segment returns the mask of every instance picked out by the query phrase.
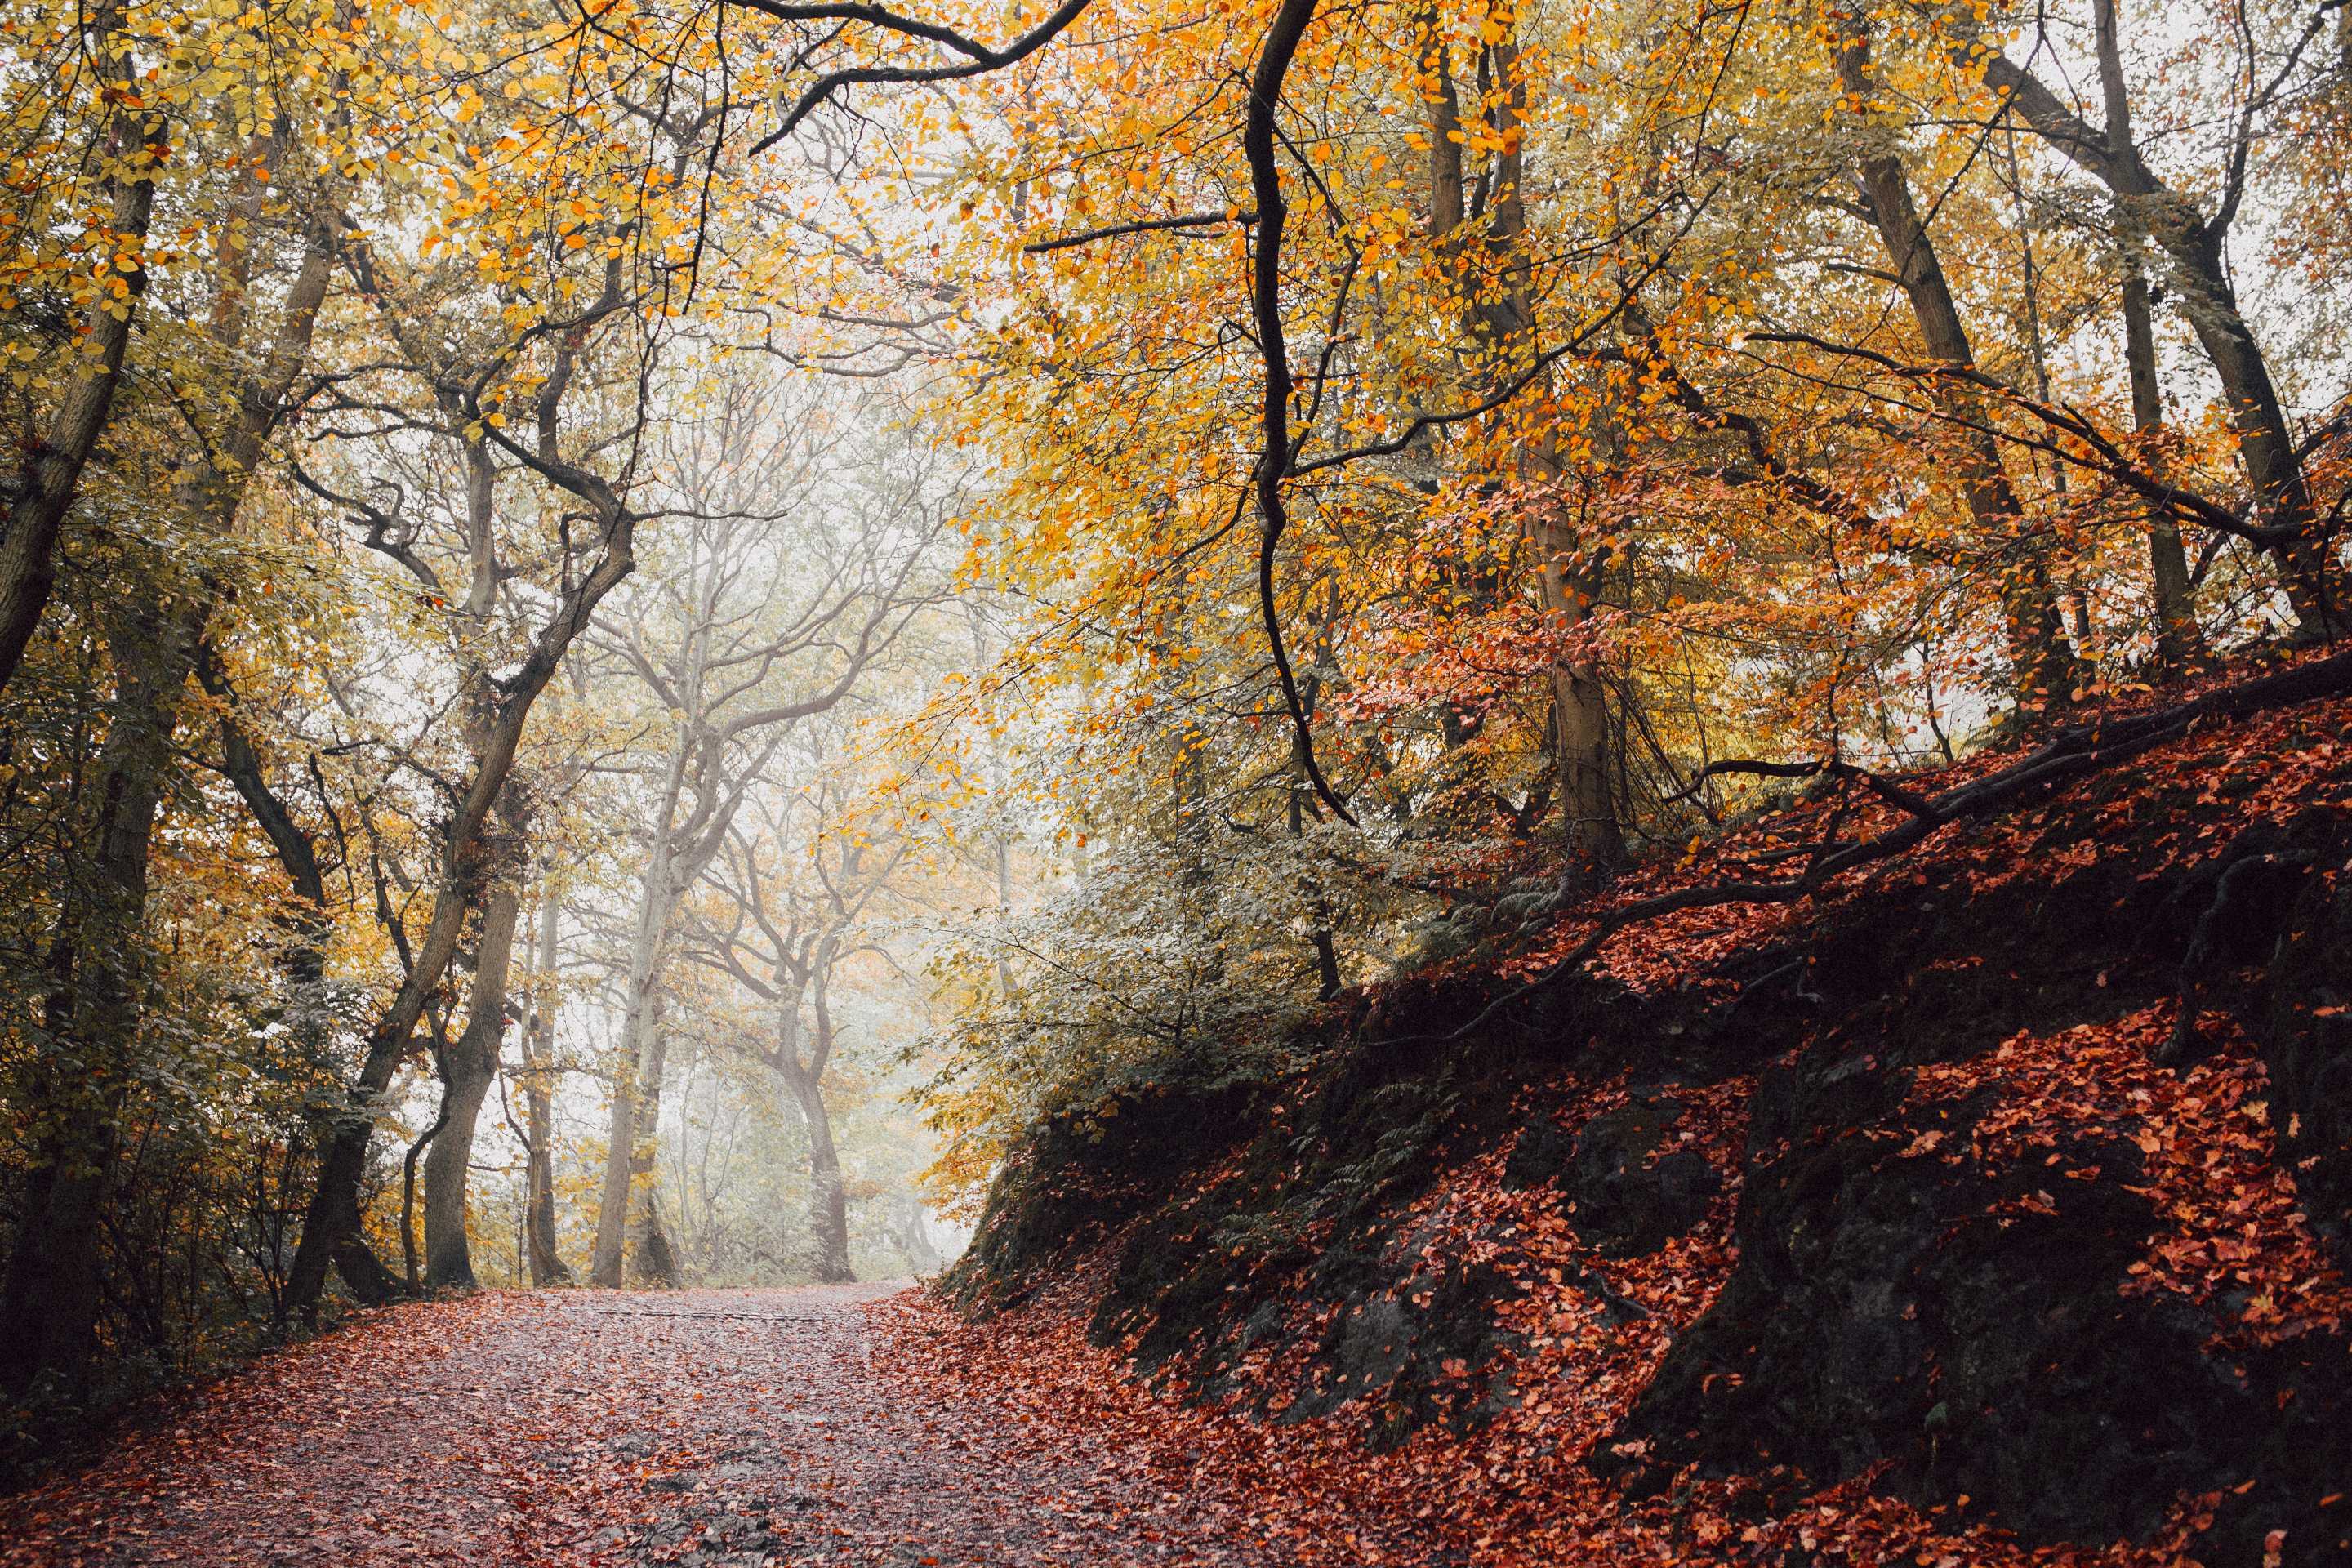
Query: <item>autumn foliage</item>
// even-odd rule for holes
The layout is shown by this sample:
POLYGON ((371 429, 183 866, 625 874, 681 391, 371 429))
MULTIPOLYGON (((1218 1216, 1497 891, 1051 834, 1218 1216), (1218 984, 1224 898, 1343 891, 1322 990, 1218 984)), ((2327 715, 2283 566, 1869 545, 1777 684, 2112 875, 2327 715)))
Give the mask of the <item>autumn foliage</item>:
MULTIPOLYGON (((2324 1083, 2347 1015, 2340 952, 2352 708, 2341 700, 2210 730, 2011 816, 1942 829, 1908 858, 1849 879, 1805 907, 1717 907, 1627 928, 1575 975, 1551 966, 1591 922, 1586 910, 1334 1012, 1305 1072, 1246 1095, 1185 1082, 1071 1113, 1003 1182, 956 1289, 981 1321, 925 1328, 934 1386, 978 1366, 1075 1425, 1106 1419, 1258 1490, 1264 1540, 1308 1562, 2327 1562, 2346 1551, 2345 1473, 2323 1432, 2343 1396, 2347 1328, 2342 1108, 2324 1083), (2260 900, 2224 909, 2231 871, 2260 900)), ((1838 793, 1769 814, 1633 892, 1701 886, 1849 815, 1887 814, 1838 793)))
MULTIPOLYGON (((32 1471, 158 1393, 396 1301, 515 1284, 666 1290, 926 1271, 984 1217, 949 1300, 1021 1314, 967 1328, 904 1304, 873 1321, 941 1377, 970 1356, 1023 1392, 1229 1457, 1246 1516, 1318 1552, 1538 1560, 2202 1552, 2258 1563, 2341 1546, 2321 1412, 2343 1403, 2345 752, 2352 485, 2352 8, 2328 0, 0 0, 0 1472, 32 1471)), ((366 1319, 402 1337, 585 1323, 542 1301, 366 1319)))

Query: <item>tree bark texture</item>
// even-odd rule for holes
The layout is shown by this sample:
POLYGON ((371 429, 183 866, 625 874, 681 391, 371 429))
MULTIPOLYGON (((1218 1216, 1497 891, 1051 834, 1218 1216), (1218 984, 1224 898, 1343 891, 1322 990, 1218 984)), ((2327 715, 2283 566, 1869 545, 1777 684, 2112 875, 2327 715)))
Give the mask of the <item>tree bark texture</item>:
MULTIPOLYGON (((1962 490, 1968 507, 1999 574, 2012 690, 2021 706, 2030 710, 2071 701, 2079 672, 2067 639, 2063 606, 2052 581, 2049 542, 2036 532, 2003 465, 2000 446, 1982 402, 1958 384, 1947 382, 1937 386, 1937 397, 1960 432, 1962 490)), ((1914 200, 1906 172, 1896 153, 1866 147, 1858 161, 1856 181, 1930 357, 1961 369, 1975 369, 1975 354, 1943 267, 1914 200)), ((1870 44, 1866 36, 1844 39, 1836 62, 1845 90, 1864 112, 1876 89, 1869 72, 1870 44)))
POLYGON ((495 882, 485 900, 478 931, 476 964, 467 1026, 445 1053, 446 1074, 441 1108, 442 1125, 427 1152, 425 1164, 425 1282, 429 1287, 474 1287, 467 1223, 468 1174, 479 1113, 499 1068, 508 996, 508 979, 521 901, 520 883, 509 874, 495 882))

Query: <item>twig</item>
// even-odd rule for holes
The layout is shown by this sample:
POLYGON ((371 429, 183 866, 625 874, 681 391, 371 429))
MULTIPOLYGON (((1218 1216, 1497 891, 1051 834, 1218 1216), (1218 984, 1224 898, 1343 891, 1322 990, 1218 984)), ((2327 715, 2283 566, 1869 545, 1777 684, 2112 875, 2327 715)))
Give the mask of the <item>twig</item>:
POLYGON ((1255 225, 1258 216, 1254 212, 1233 213, 1219 211, 1186 215, 1174 217, 1130 222, 1024 245, 1022 249, 1028 254, 1045 254, 1080 247, 1108 238, 1163 230, 1208 227, 1231 223, 1245 226, 1255 225))

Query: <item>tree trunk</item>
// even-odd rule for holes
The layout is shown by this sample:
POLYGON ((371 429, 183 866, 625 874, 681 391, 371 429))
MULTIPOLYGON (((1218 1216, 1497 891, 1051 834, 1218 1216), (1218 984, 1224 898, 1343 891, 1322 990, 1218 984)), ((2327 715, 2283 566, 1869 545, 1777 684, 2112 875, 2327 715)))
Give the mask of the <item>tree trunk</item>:
MULTIPOLYGON (((1606 689, 1595 665, 1579 659, 1556 665, 1552 676, 1557 784, 1560 797, 1569 886, 1590 889, 1607 878, 1624 859, 1623 836, 1610 780, 1614 734, 1608 710, 1606 689)), ((1539 527, 1535 536, 1550 555, 1544 571, 1545 607, 1573 632, 1589 624, 1599 599, 1599 583, 1567 571, 1558 540, 1539 527)))
POLYGON ((289 1279, 289 1299, 305 1317, 315 1317, 331 1261, 363 1300, 371 1287, 373 1258, 358 1242, 359 1199, 380 1101, 414 1047, 415 1030, 456 953, 464 921, 486 878, 484 827, 498 789, 509 774, 530 703, 547 674, 536 672, 538 684, 521 684, 501 707, 494 735, 467 796, 445 827, 439 880, 425 938, 416 946, 414 966, 371 1035, 363 1065, 321 1156, 320 1173, 289 1279))
POLYGON ((529 1142, 525 1228, 530 1276, 534 1286, 571 1283, 572 1277, 558 1248, 554 1207, 551 1089, 555 1056, 554 1015, 547 991, 553 985, 560 963, 560 902, 548 880, 541 879, 531 1009, 523 1045, 525 1060, 526 1136, 529 1142))
MULTIPOLYGON (((210 605, 210 585, 199 584, 165 607, 150 606, 116 648, 118 695, 107 743, 93 910, 71 917, 59 941, 66 963, 52 969, 84 968, 66 984, 64 1011, 71 1030, 125 1047, 136 1037, 139 1008, 131 973, 145 910, 148 855, 180 715, 210 605)), ((174 493, 180 510, 217 535, 232 528, 255 463, 282 411, 284 389, 306 358, 318 312, 328 289, 332 257, 328 218, 312 222, 309 249, 290 290, 263 374, 245 387, 217 463, 196 463, 174 493)), ((51 1224, 63 1226, 60 1254, 32 1259, 68 1291, 58 1304, 68 1319, 55 1327, 68 1341, 88 1335, 70 1321, 94 1310, 94 1298, 83 1294, 95 1289, 95 1208, 101 1188, 89 1168, 102 1149, 110 1160, 113 1129, 97 1127, 71 1160, 73 1174, 50 1187, 51 1224)), ((242 327, 242 311, 219 318, 225 332, 242 327)))
MULTIPOLYGON (((1946 383, 1935 394, 1960 430, 1962 489, 1970 514, 1993 547, 2003 552, 2000 595, 2006 626, 2011 688, 2020 707, 2030 710, 2071 700, 2078 673, 2065 637, 2064 610, 2052 583, 2047 542, 2035 537, 2001 460, 2000 446, 1979 401, 1956 384, 1946 383)), ((1858 163, 1857 183, 1904 290, 1929 356, 1964 370, 1975 368, 1974 353, 1934 245, 1918 214, 1902 162, 1895 153, 1865 152, 1858 163)), ((1867 70, 1871 46, 1865 37, 1843 41, 1837 62, 1846 91, 1865 107, 1876 90, 1867 70)))
POLYGON ((661 810, 656 814, 629 957, 620 1051, 613 1068, 611 1117, 590 1278, 594 1286, 615 1289, 622 1284, 633 1169, 641 1114, 639 1076, 653 1039, 660 965, 672 902, 673 828, 688 759, 687 739, 681 734, 670 759, 661 810))
MULTIPOLYGON (((993 853, 996 885, 996 907, 1002 918, 1010 919, 1013 907, 1013 892, 1009 837, 1000 828, 995 837, 993 853)), ((996 970, 1003 997, 1009 1005, 1016 989, 1010 963, 1003 947, 1000 944, 996 960, 996 970)), ((992 788, 1002 793, 1008 786, 1000 779, 992 781, 992 788)))
MULTIPOLYGON (((2191 573, 2178 520, 2168 510, 2158 507, 2149 512, 2149 557, 2156 616, 2156 648, 2158 666, 2168 673, 2179 674, 2203 653, 2203 637, 2193 609, 2191 573)), ((2131 381, 2136 430, 2146 436, 2161 426, 2162 403, 2158 380, 2148 286, 2135 259, 2129 262, 2122 290, 2122 309, 2126 327, 2127 364, 2131 381)), ((2151 461, 2155 456, 2152 445, 2147 449, 2151 461)))
MULTIPOLYGON (((286 940, 278 960, 289 994, 281 1016, 301 1045, 304 1058, 322 1071, 331 1071, 336 1022, 327 974, 327 944, 334 930, 324 875, 312 838, 268 782, 260 756, 243 729, 235 708, 236 693, 208 646, 198 644, 194 672, 209 695, 225 705, 218 722, 224 769, 270 844, 302 908, 285 917, 286 940)), ((395 1281, 357 1238, 355 1231, 347 1247, 355 1257, 347 1271, 355 1294, 368 1300, 383 1300, 395 1281)), ((282 1288, 272 1292, 273 1318, 282 1327, 292 1306, 282 1288)), ((321 1145, 331 1133, 331 1124, 314 1117, 315 1135, 321 1145)))
POLYGON ((494 1061, 475 1039, 475 1026, 471 1024, 445 1054, 446 1071, 442 1085, 438 1128, 424 1158, 425 1283, 427 1288, 473 1288, 478 1284, 471 1267, 467 1225, 468 1165, 478 1115, 494 1075, 494 1061))
POLYGON ((100 1224, 119 1142, 118 1115, 136 1077, 143 978, 142 944, 152 834, 171 759, 172 732, 179 704, 171 683, 185 680, 185 661, 176 644, 194 633, 184 611, 153 616, 115 643, 118 696, 101 757, 101 806, 91 834, 96 852, 77 867, 47 963, 56 984, 46 1005, 49 1039, 35 1100, 52 1127, 31 1176, 0 1310, 0 1383, 20 1394, 45 1368, 79 1379, 92 1344, 99 1315, 100 1224))
MULTIPOLYGON (((108 424, 149 271, 143 265, 120 275, 127 292, 111 300, 103 288, 92 308, 87 340, 93 352, 83 370, 67 388, 45 431, 26 442, 0 544, 0 689, 5 688, 19 666, 54 587, 56 539, 79 491, 79 478, 108 424)), ((124 106, 111 116, 101 155, 128 172, 112 175, 109 227, 116 252, 138 256, 143 251, 155 199, 152 172, 168 149, 168 130, 162 117, 124 106)), ((134 100, 131 57, 112 47, 128 7, 118 1, 97 11, 88 27, 90 58, 99 68, 110 98, 126 104, 134 100)))
POLYGON ((484 902, 467 1026, 445 1054, 446 1072, 441 1110, 442 1124, 425 1158, 425 1284, 434 1287, 475 1287, 467 1226, 468 1178, 478 1114, 496 1074, 503 1038, 509 964, 520 913, 520 888, 512 877, 495 883, 484 902))
POLYGON ((808 1212, 809 1252, 812 1272, 821 1283, 846 1283, 856 1279, 849 1262, 845 1185, 820 1079, 797 1069, 784 1074, 809 1135, 809 1168, 812 1184, 808 1212))
POLYGON ((898 1230, 900 1249, 917 1277, 925 1279, 937 1271, 943 1260, 929 1235, 920 1200, 912 1193, 901 1194, 900 1221, 898 1230))
POLYGON ((648 1016, 649 1035, 636 1099, 639 1109, 630 1164, 630 1194, 633 1215, 629 1275, 635 1283, 662 1289, 678 1289, 684 1285, 683 1272, 678 1255, 667 1232, 659 1205, 658 1122, 669 1035, 660 1025, 664 999, 657 991, 648 1016))
MULTIPOLYGON (((210 585, 200 583, 168 603, 145 602, 110 639, 117 691, 101 754, 99 816, 87 838, 94 852, 74 872, 47 963, 55 985, 47 1003, 56 1131, 28 1185, 28 1197, 5 1288, 0 1289, 0 1384, 20 1390, 43 1368, 77 1369, 89 1346, 99 1314, 100 1219, 120 1135, 116 1121, 134 1079, 142 1016, 142 944, 152 840, 174 755, 173 740, 211 601, 210 585)), ((174 489, 174 504, 194 524, 218 537, 232 528, 253 467, 282 410, 284 389, 307 354, 332 258, 326 225, 319 220, 284 308, 285 312, 260 377, 245 384, 218 462, 195 462, 174 489)), ((225 334, 238 329, 242 315, 220 322, 225 334)), ((222 287, 235 286, 241 252, 222 287)))
MULTIPOLYGON (((1308 938, 1314 960, 1318 1001, 1328 1003, 1339 994, 1343 983, 1328 901, 1315 879, 1303 879, 1299 889, 1308 918, 1308 938)), ((1311 720, 1316 713, 1321 688, 1334 666, 1332 630, 1338 613, 1335 587, 1332 605, 1323 619, 1312 662, 1300 688, 1301 710, 1311 720)), ((1288 793, 1287 810, 1289 832, 1293 838, 1302 837, 1313 797, 1305 768, 1306 758, 1298 738, 1294 734, 1292 750, 1294 778, 1288 793)))
MULTIPOLYGON (((1508 37, 1487 48, 1500 92, 1492 96, 1493 130, 1507 149, 1495 156, 1482 234, 1468 236, 1459 98, 1453 84, 1448 50, 1431 14, 1428 58, 1436 83, 1432 126, 1432 237, 1460 237, 1474 275, 1465 326, 1482 358, 1481 390, 1491 394, 1511 378, 1522 355, 1533 352, 1536 325, 1523 185, 1526 174, 1518 115, 1526 95, 1516 43, 1508 37)), ((1549 678, 1554 707, 1555 776, 1560 804, 1565 884, 1587 890, 1606 880, 1623 862, 1625 847, 1611 778, 1612 731, 1605 684, 1592 660, 1571 655, 1554 660, 1549 678)), ((1585 545, 1554 494, 1523 508, 1521 528, 1540 565, 1535 587, 1554 632, 1574 638, 1589 626, 1601 601, 1601 559, 1585 545)), ((1522 439, 1517 456, 1520 480, 1554 489, 1563 476, 1553 426, 1548 421, 1522 439)), ((1538 390, 1551 391, 1549 374, 1538 390)))
POLYGON ((642 1246, 641 1276, 673 1288, 683 1280, 677 1255, 664 1231, 657 1205, 649 1196, 642 1205, 632 1201, 633 1185, 650 1192, 658 1173, 650 1161, 662 1064, 658 984, 678 903, 716 855, 740 799, 740 789, 730 789, 719 765, 725 753, 725 740, 706 728, 704 669, 722 575, 714 570, 707 574, 689 629, 675 700, 685 717, 672 747, 659 809, 655 814, 632 946, 620 1058, 614 1069, 612 1117, 591 1275, 593 1284, 616 1289, 622 1280, 625 1243, 633 1225, 642 1246))
MULTIPOLYGON (((412 1050, 417 1025, 452 962, 465 921, 485 889, 490 850, 483 831, 512 772, 532 706, 555 674, 573 640, 608 594, 633 572, 635 515, 610 485, 584 467, 542 460, 542 476, 587 506, 598 525, 593 563, 576 581, 567 573, 561 599, 534 634, 518 668, 488 683, 469 742, 475 766, 442 827, 434 904, 412 968, 370 1036, 366 1057, 326 1151, 289 1281, 288 1298, 303 1315, 315 1318, 330 1260, 357 1262, 358 1200, 379 1102, 412 1050)), ((551 458, 555 449, 555 411, 581 343, 575 336, 559 353, 556 370, 540 394, 539 417, 541 449, 551 458)), ((383 306, 383 299, 364 244, 349 247, 368 293, 383 306)), ((344 1267, 345 1279, 363 1289, 351 1267, 344 1267)), ((495 559, 483 562, 495 586, 495 559)))
POLYGON ((21 1399, 46 1373, 62 1378, 71 1391, 78 1392, 94 1341, 100 1298, 99 1263, 96 1233, 114 1152, 111 1118, 102 1110, 79 1114, 47 1142, 24 1188, 25 1212, 16 1238, 5 1297, 0 1299, 0 1394, 21 1399))
POLYGON ((834 956, 830 939, 819 942, 799 973, 781 965, 773 982, 778 1042, 765 1058, 791 1092, 808 1135, 811 1189, 808 1215, 808 1255, 811 1272, 822 1282, 837 1283, 854 1280, 848 1256, 846 1194, 829 1114, 823 1097, 823 1077, 834 1042, 825 980, 834 956), (811 992, 804 975, 814 979, 816 1036, 806 1061, 800 1051, 802 1003, 811 992))
POLYGON ((350 1106, 339 1116, 321 1152, 316 1186, 305 1212, 301 1238, 289 1269, 287 1297, 290 1312, 315 1320, 331 1265, 362 1303, 375 1304, 402 1293, 406 1286, 364 1245, 359 1200, 365 1176, 368 1149, 374 1129, 374 1107, 405 1050, 373 1045, 350 1106))
MULTIPOLYGON (((2051 145, 2109 188, 2127 226, 2145 233, 2167 255, 2183 313, 2216 374, 2244 467, 2261 504, 2262 521, 2286 532, 2269 546, 2302 634, 2317 638, 2342 630, 2346 612, 2334 599, 2328 540, 2267 361, 2247 323, 2227 273, 2225 242, 2233 214, 2224 211, 2209 219, 2152 171, 2131 140, 2127 121, 2101 131, 2089 125, 2040 79, 1978 37, 1964 37, 1955 57, 2010 101, 2051 145)), ((2095 18, 2101 35, 2102 84, 2110 103, 2125 92, 2112 5, 2103 0, 2095 18)))
MULTIPOLYGON (((2202 637, 2193 612, 2191 575, 2179 523, 2169 510, 2156 507, 2149 514, 2149 557, 2156 616, 2156 646, 2158 667, 2168 673, 2179 674, 2202 652, 2202 637)), ((2141 262, 2138 236, 2124 235, 2122 306, 2135 430, 2146 438, 2161 426, 2163 409, 2155 346, 2150 290, 2141 262)), ((2129 99, 2122 66, 2116 0, 2094 0, 2096 50, 2111 156, 2124 156, 2133 149, 2129 99)), ((2154 446, 2147 444, 2147 457, 2155 461, 2154 446)))

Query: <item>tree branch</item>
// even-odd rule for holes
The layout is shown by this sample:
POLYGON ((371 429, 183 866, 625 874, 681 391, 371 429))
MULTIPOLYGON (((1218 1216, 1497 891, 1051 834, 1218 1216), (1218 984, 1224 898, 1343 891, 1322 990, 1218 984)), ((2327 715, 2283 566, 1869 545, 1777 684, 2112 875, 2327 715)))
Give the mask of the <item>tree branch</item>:
MULTIPOLYGON (((1576 972, 1615 936, 1630 927, 1686 910, 1733 905, 1792 904, 1811 899, 1844 873, 1909 850, 1941 827, 1964 819, 1989 817, 2041 796, 2060 784, 2122 763, 2183 735, 2205 721, 2241 718, 2278 707, 2352 693, 2352 651, 2314 660, 2218 690, 2187 703, 2111 721, 2071 726, 2032 752, 2004 768, 1932 797, 1917 795, 1855 769, 1853 773, 1909 813, 1906 821, 1874 837, 1843 846, 1814 859, 1802 875, 1780 880, 1717 882, 1680 889, 1605 911, 1583 940, 1544 973, 1491 1003, 1444 1040, 1460 1040, 1486 1025, 1507 1007, 1576 972)), ((1793 777, 1834 768, 1836 764, 1734 763, 1716 770, 1793 777)))
POLYGON ((1233 213, 1223 211, 1191 214, 1174 217, 1131 222, 1024 245, 1024 253, 1043 254, 1086 246, 1100 240, 1149 232, 1221 226, 1229 223, 1248 226, 1258 222, 1255 212, 1233 213))

